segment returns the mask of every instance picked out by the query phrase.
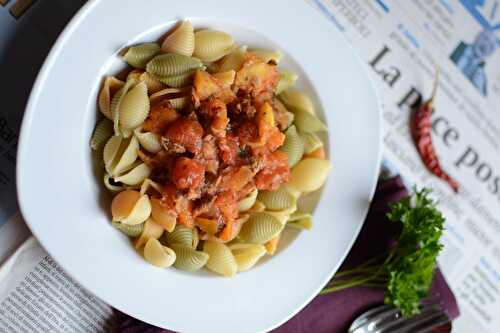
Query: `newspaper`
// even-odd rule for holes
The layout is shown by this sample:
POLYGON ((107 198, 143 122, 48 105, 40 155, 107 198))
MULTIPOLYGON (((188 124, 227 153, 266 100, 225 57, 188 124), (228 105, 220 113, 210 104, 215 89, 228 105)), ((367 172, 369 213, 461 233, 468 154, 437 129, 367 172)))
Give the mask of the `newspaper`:
MULTIPOLYGON (((447 219, 446 230, 443 240, 445 247, 439 259, 442 270, 459 300, 461 315, 454 323, 454 332, 500 332, 500 218, 496 213, 500 207, 500 109, 494 107, 500 103, 500 21, 499 0, 307 0, 343 32, 366 65, 383 101, 384 151, 385 165, 398 172, 411 184, 431 187, 447 219), (411 141, 408 124, 411 108, 430 95, 437 66, 442 72, 432 120, 434 142, 443 167, 462 185, 459 194, 455 194, 448 185, 430 174, 423 165, 411 141)), ((103 331, 110 327, 111 309, 82 288, 62 271, 30 235, 17 210, 15 199, 15 154, 21 115, 32 83, 44 57, 62 27, 84 1, 37 1, 17 22, 9 13, 6 7, 0 7, 0 71, 20 78, 12 88, 10 80, 0 80, 1 90, 9 99, 8 108, 0 110, 0 245, 0 331, 52 331, 56 332, 103 331), (14 41, 17 36, 31 36, 29 45, 14 41), (24 61, 20 74, 18 64, 24 61)))
POLYGON ((366 63, 383 101, 384 156, 409 182, 432 188, 447 219, 443 253, 439 259, 442 269, 458 299, 462 315, 454 324, 454 332, 500 332, 500 218, 500 108, 500 17, 500 2, 493 0, 416 0, 409 1, 385 0, 311 0, 310 2, 332 21, 342 31, 366 63), (430 96, 437 66, 442 72, 435 104, 436 109, 432 118, 432 136, 443 166, 461 185, 460 194, 455 194, 446 183, 430 175, 418 156, 411 139, 408 125, 411 108, 430 96))

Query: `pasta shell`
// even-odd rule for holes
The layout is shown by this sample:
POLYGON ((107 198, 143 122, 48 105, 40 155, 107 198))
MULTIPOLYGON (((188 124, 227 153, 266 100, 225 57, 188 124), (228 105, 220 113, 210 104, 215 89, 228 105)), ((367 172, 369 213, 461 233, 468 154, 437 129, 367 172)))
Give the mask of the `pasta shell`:
POLYGON ((163 187, 159 184, 155 182, 148 178, 149 179, 145 179, 141 186, 140 190, 140 194, 146 194, 149 189, 152 188, 159 194, 161 194, 163 191, 163 187))
POLYGON ((296 110, 294 113, 294 123, 299 131, 303 133, 309 133, 314 132, 327 131, 328 129, 326 125, 314 115, 308 112, 301 110, 296 110))
POLYGON ((127 93, 132 87, 135 83, 135 80, 130 80, 125 83, 125 85, 118 90, 111 101, 110 111, 114 125, 115 136, 120 134, 120 113, 119 111, 123 100, 127 93))
POLYGON ((132 225, 141 223, 148 219, 151 213, 151 207, 149 199, 147 195, 142 195, 139 199, 130 213, 125 219, 121 220, 122 223, 132 225))
POLYGON ((203 247, 203 251, 209 255, 209 258, 205 266, 210 270, 218 274, 228 277, 232 277, 237 273, 238 267, 234 257, 230 249, 224 244, 217 242, 206 241, 203 247))
POLYGON ((108 141, 104 147, 103 154, 103 158, 106 171, 112 176, 118 175, 129 168, 137 159, 138 155, 139 144, 137 138, 133 137, 130 139, 125 139, 120 136, 113 136, 108 141))
POLYGON ((159 81, 156 77, 149 73, 141 70, 135 69, 128 74, 127 79, 128 80, 135 80, 135 82, 143 82, 146 84, 147 88, 149 94, 153 94, 165 88, 165 84, 159 81))
POLYGON ((146 195, 140 195, 139 191, 127 190, 117 194, 112 201, 111 210, 113 216, 113 220, 116 221, 131 225, 139 224, 145 221, 150 216, 151 210, 149 199, 146 195))
POLYGON ((322 159, 308 158, 299 162, 292 170, 291 180, 288 186, 293 190, 303 193, 318 190, 325 182, 331 167, 330 161, 322 159))
POLYGON ((116 184, 114 180, 109 174, 105 174, 104 177, 103 181, 106 188, 112 192, 118 192, 123 190, 124 188, 125 187, 121 184, 116 184))
POLYGON ((281 72, 280 73, 280 78, 277 85, 275 92, 276 94, 280 94, 284 91, 290 88, 294 85, 298 78, 298 75, 290 71, 285 70, 281 72))
POLYGON ((138 84, 125 95, 121 103, 119 110, 120 115, 119 115, 121 127, 125 129, 133 129, 140 125, 144 122, 148 115, 150 110, 150 104, 147 89, 146 82, 142 82, 138 84))
POLYGON ((130 47, 129 47, 123 56, 123 60, 133 67, 137 68, 144 69, 150 60, 154 58, 160 51, 160 46, 155 43, 146 43, 130 47))
POLYGON ((242 227, 239 236, 245 241, 250 243, 263 244, 265 243, 280 233, 284 226, 281 222, 274 217, 267 213, 263 212, 259 213, 252 213, 249 219, 242 227))
POLYGON ((271 215, 283 225, 285 225, 289 219, 290 215, 295 212, 297 208, 296 204, 293 204, 293 205, 285 209, 277 211, 272 211, 266 210, 265 213, 271 215))
POLYGON ((144 224, 144 228, 143 231, 139 237, 135 239, 134 244, 134 248, 138 249, 145 245, 148 240, 153 238, 154 239, 159 239, 162 235, 164 233, 164 229, 159 225, 149 218, 144 224))
POLYGON ((105 78, 103 86, 101 89, 98 99, 98 103, 100 111, 105 115, 107 119, 113 120, 113 116, 111 110, 111 101, 116 92, 121 88, 122 88, 125 83, 122 81, 112 76, 109 76, 105 78))
POLYGON ((236 74, 236 71, 232 70, 228 70, 230 71, 221 72, 213 74, 214 77, 219 80, 222 84, 223 88, 229 88, 234 82, 236 74))
POLYGON ((192 272, 197 271, 205 265, 209 259, 209 255, 204 252, 195 250, 190 247, 185 247, 178 245, 173 245, 172 248, 175 252, 177 257, 174 266, 179 269, 192 272))
POLYGON ((154 75, 158 77, 163 77, 176 76, 190 72, 194 70, 202 68, 203 66, 202 62, 198 59, 180 54, 169 53, 167 54, 159 55, 152 59, 147 65, 146 69, 149 73, 154 75))
POLYGON ((266 254, 266 249, 263 245, 259 244, 234 244, 229 247, 233 255, 237 265, 237 271, 240 272, 246 271, 253 267, 258 261, 261 258, 266 254))
POLYGON ((90 141, 90 145, 92 149, 98 151, 102 150, 107 142, 113 134, 113 124, 108 118, 102 118, 97 124, 94 130, 90 141))
POLYGON ((197 228, 193 228, 193 238, 192 245, 193 249, 197 249, 200 240, 198 230, 197 228))
POLYGON ((289 221, 286 225, 288 226, 286 227, 291 227, 297 229, 301 229, 311 230, 312 226, 312 217, 309 213, 307 215, 303 217, 298 219, 290 220, 289 221))
POLYGON ((150 96, 150 101, 155 102, 160 99, 165 99, 169 101, 174 109, 182 109, 186 107, 189 103, 190 99, 186 94, 187 93, 186 89, 176 88, 166 88, 150 96))
POLYGON ((147 151, 154 154, 159 152, 161 149, 161 145, 160 140, 157 134, 150 132, 142 132, 138 129, 134 131, 134 134, 138 141, 140 145, 141 146, 147 151))
POLYGON ((281 233, 279 234, 265 244, 265 248, 268 255, 274 255, 275 251, 276 252, 279 242, 281 238, 281 233))
POLYGON ((256 200, 254 204, 248 211, 249 212, 263 212, 265 209, 266 208, 263 203, 258 200, 256 200))
POLYGON ((194 30, 192 25, 190 21, 185 20, 171 33, 165 38, 162 44, 161 49, 162 53, 174 53, 191 57, 194 51, 195 43, 194 30))
POLYGON ((226 72, 231 70, 238 71, 240 70, 245 60, 247 46, 240 46, 224 57, 220 66, 219 69, 220 72, 226 72))
MULTIPOLYGON (((285 132, 285 137, 286 135, 285 141, 283 145, 280 150, 286 153, 288 157, 289 166, 292 167, 296 164, 301 160, 304 153, 304 144, 299 134, 296 129, 296 127, 292 125, 285 132)), ((267 206, 265 202, 263 203, 267 206)))
POLYGON ((260 49, 255 49, 249 51, 253 53, 254 54, 264 62, 267 63, 271 62, 278 65, 283 55, 280 51, 276 50, 260 49))
POLYGON ((258 200, 262 202, 268 210, 283 210, 292 207, 296 204, 296 198, 291 194, 282 186, 278 190, 270 192, 271 191, 260 191, 258 196, 258 200))
POLYGON ((129 171, 125 174, 121 176, 114 178, 115 182, 120 182, 127 185, 132 186, 138 185, 142 183, 145 179, 149 177, 151 170, 145 163, 141 163, 129 171))
POLYGON ((211 62, 219 60, 231 51, 234 42, 232 36, 226 33, 218 31, 207 29, 206 29, 195 32, 195 43, 194 56, 200 59, 205 62, 211 62))
POLYGON ((122 146, 123 138, 120 136, 112 136, 107 142, 104 147, 103 152, 103 159, 105 166, 106 171, 109 173, 114 169, 116 156, 117 156, 121 146, 122 146))
POLYGON ((138 237, 143 232, 144 228, 144 223, 139 224, 135 225, 130 225, 124 224, 113 220, 112 224, 113 226, 125 234, 131 237, 138 237))
POLYGON ((304 144, 304 153, 308 154, 322 147, 323 143, 319 137, 314 133, 301 133, 300 135, 304 144))
POLYGON ((151 214, 152 218, 155 222, 163 227, 167 232, 171 233, 175 230, 177 220, 176 216, 164 208, 161 204, 159 199, 153 197, 151 200, 152 211, 151 214))
POLYGON ((305 94, 296 89, 290 88, 285 90, 278 96, 288 109, 294 112, 298 110, 305 111, 313 115, 315 114, 314 106, 310 98, 305 94))
POLYGON ((175 245, 185 247, 194 248, 193 230, 184 226, 180 224, 177 224, 174 230, 170 233, 166 233, 164 237, 167 244, 173 246, 175 245))
POLYGON ((191 71, 186 73, 172 76, 158 77, 159 80, 163 83, 171 87, 178 88, 186 87, 187 86, 191 85, 195 71, 191 71))
POLYGON ((154 238, 150 238, 146 243, 144 249, 144 258, 150 263, 155 266, 164 268, 169 267, 173 265, 176 259, 176 253, 171 249, 162 245, 158 240, 154 238))
POLYGON ((241 212, 247 211, 247 210, 251 209, 254 205, 256 201, 258 193, 258 191, 259 190, 255 189, 253 191, 244 198, 238 202, 238 210, 241 212))
POLYGON ((301 211, 297 211, 293 213, 292 213, 289 218, 288 221, 289 222, 295 221, 301 219, 311 217, 311 214, 302 212, 301 211))

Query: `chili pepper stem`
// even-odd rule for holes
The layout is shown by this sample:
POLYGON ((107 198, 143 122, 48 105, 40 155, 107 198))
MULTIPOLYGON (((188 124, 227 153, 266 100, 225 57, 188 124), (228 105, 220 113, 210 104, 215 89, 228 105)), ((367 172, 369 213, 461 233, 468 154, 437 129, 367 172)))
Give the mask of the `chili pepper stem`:
POLYGON ((436 72, 433 87, 432 93, 430 98, 426 103, 431 112, 434 112, 433 103, 436 95, 439 82, 440 73, 440 69, 439 65, 436 69, 436 72))

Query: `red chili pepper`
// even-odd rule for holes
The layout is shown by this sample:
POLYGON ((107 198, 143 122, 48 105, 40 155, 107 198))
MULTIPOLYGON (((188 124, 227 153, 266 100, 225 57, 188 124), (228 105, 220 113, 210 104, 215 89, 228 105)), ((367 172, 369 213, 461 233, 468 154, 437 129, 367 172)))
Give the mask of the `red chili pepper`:
POLYGON ((442 169, 432 142, 431 131, 431 127, 432 127, 430 118, 434 110, 433 103, 437 88, 439 75, 439 69, 436 75, 433 92, 431 98, 420 107, 414 114, 411 123, 411 128, 413 139, 419 154, 423 162, 431 173, 447 182, 456 193, 459 189, 459 183, 450 176, 442 169))

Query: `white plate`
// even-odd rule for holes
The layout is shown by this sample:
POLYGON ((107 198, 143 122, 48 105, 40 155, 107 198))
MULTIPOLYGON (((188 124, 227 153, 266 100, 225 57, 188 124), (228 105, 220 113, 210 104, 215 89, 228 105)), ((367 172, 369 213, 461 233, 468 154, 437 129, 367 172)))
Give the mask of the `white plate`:
POLYGON ((375 187, 381 156, 380 109, 372 85, 356 55, 334 26, 303 1, 265 0, 242 1, 220 0, 189 1, 185 0, 100 0, 87 3, 65 30, 47 58, 33 89, 23 123, 18 156, 18 193, 21 210, 29 226, 44 247, 67 272, 98 297, 120 310, 149 323, 181 332, 262 332, 278 326, 294 315, 314 297, 337 269, 348 252, 362 225, 375 187), (96 117, 96 95, 103 75, 120 69, 117 53, 124 45, 158 38, 180 18, 190 18, 197 27, 208 26, 232 33, 237 41, 256 47, 277 47, 288 54, 283 66, 300 72, 302 87, 314 97, 318 110, 323 109, 329 128, 329 154, 334 166, 314 215, 313 231, 300 233, 293 242, 281 244, 287 248, 249 272, 227 279, 204 273, 192 274, 173 269, 158 269, 148 264, 134 252, 129 241, 109 224, 107 200, 102 198, 102 186, 93 174, 89 141, 96 117))

